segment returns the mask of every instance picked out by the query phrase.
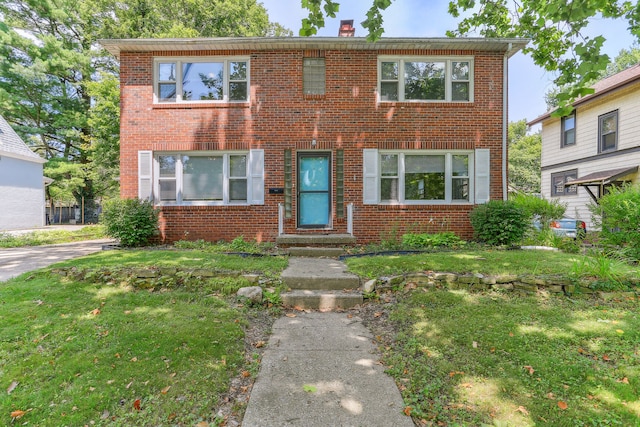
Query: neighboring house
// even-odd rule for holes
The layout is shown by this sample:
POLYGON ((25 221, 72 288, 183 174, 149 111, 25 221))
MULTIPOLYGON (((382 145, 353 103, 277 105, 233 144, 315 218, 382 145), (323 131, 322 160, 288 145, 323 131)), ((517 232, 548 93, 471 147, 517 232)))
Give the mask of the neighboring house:
POLYGON ((408 231, 453 231, 466 238, 472 236, 469 215, 475 204, 506 197, 507 59, 527 44, 521 39, 442 38, 382 39, 375 43, 352 37, 306 38, 129 39, 100 41, 103 46, 120 60, 121 96, 121 197, 151 199, 161 210, 161 236, 168 241, 183 239, 228 240, 239 236, 260 241, 274 241, 279 235, 351 234, 361 243, 396 237, 408 231))
POLYGON ((2 116, 0 116, 0 230, 7 230, 36 227, 41 227, 45 225, 45 199, 43 171, 43 165, 46 161, 33 152, 29 148, 15 132, 2 116))
POLYGON ((567 215, 586 221, 589 227, 593 226, 589 205, 596 202, 612 186, 640 182, 638 171, 640 162, 640 64, 604 79, 594 85, 595 92, 573 102, 574 110, 569 116, 560 118, 552 117, 549 112, 528 123, 532 125, 542 123, 541 187, 543 196, 549 199, 557 199, 567 204, 567 215))

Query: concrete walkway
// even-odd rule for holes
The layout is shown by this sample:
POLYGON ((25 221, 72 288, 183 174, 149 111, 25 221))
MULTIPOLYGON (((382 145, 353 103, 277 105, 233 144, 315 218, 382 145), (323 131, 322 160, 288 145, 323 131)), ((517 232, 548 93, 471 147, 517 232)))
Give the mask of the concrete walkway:
MULTIPOLYGON (((361 319, 346 312, 298 312, 279 319, 273 324, 273 333, 263 356, 259 374, 253 387, 242 427, 278 427, 293 426, 316 427, 379 426, 410 427, 415 426, 410 418, 403 414, 404 405, 399 391, 393 379, 384 373, 384 367, 380 365, 371 333, 364 326, 361 319)), ((312 263, 318 261, 308 257, 305 262, 312 263)))
POLYGON ((18 276, 26 272, 43 268, 55 263, 62 261, 87 255, 101 250, 103 245, 114 242, 111 238, 96 240, 77 242, 62 244, 14 248, 0 249, 0 282, 2 282, 18 276))

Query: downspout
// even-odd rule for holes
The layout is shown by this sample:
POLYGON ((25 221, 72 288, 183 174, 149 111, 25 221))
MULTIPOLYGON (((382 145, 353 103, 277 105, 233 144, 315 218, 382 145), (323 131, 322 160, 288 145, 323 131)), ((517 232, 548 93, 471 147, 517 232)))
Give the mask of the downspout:
POLYGON ((507 150, 508 134, 508 60, 513 47, 511 42, 509 43, 503 59, 504 62, 503 67, 503 120, 502 155, 502 172, 503 194, 503 200, 507 200, 508 196, 508 183, 507 179, 508 165, 508 152, 507 150))

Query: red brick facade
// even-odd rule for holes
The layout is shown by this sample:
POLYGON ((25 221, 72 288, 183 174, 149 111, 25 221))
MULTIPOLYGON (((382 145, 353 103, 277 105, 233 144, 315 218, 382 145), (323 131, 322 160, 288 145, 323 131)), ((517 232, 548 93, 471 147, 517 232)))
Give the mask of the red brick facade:
MULTIPOLYGON (((239 236, 260 241, 274 241, 278 233, 278 204, 283 202, 283 194, 269 194, 268 188, 284 188, 284 150, 291 150, 295 178, 296 152, 313 150, 331 153, 333 179, 335 183, 336 150, 344 150, 344 205, 354 203, 353 232, 359 244, 402 236, 406 232, 430 232, 453 231, 465 238, 470 238, 472 233, 468 215, 474 204, 442 205, 363 205, 363 149, 490 149, 490 198, 503 199, 503 164, 504 52, 463 50, 313 50, 291 49, 239 50, 120 52, 121 82, 121 196, 127 198, 138 197, 138 150, 165 151, 265 149, 264 205, 230 206, 164 206, 161 210, 161 228, 163 240, 170 241, 182 239, 229 240, 239 236), (250 102, 235 104, 173 103, 153 104, 153 59, 157 56, 201 57, 201 56, 243 55, 250 58, 250 102), (473 102, 463 103, 377 102, 378 55, 462 56, 474 58, 473 102), (302 88, 303 57, 324 56, 326 65, 326 95, 304 96, 302 88)), ((284 234, 319 233, 347 233, 346 215, 336 213, 336 190, 334 185, 332 199, 332 227, 328 230, 297 230, 295 214, 284 222, 284 234)), ((296 200, 294 196, 292 209, 296 211, 296 200)))

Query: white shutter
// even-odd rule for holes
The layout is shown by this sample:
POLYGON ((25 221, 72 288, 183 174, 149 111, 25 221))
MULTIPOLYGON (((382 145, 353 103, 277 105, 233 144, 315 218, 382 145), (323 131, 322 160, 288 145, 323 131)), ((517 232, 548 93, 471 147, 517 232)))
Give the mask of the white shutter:
POLYGON ((138 197, 142 200, 152 200, 153 176, 152 172, 153 168, 153 156, 152 151, 138 151, 138 197))
POLYGON ((363 204, 379 204, 378 183, 378 149, 363 149, 363 204))
POLYGON ((249 187, 250 191, 249 198, 249 203, 256 205, 264 205, 264 149, 255 149, 250 151, 249 156, 249 164, 250 172, 249 181, 250 179, 249 187))
POLYGON ((490 149, 477 149, 475 152, 475 203, 480 204, 488 202, 490 198, 490 149))

